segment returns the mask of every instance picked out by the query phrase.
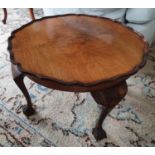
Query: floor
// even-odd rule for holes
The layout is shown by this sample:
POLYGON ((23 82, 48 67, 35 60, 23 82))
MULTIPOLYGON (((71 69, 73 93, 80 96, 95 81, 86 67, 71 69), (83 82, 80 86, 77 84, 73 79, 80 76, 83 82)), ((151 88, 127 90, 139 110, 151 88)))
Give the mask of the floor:
MULTIPOLYGON (((108 138, 97 143, 91 133, 91 131, 95 124, 101 111, 101 107, 97 105, 90 95, 87 93, 72 93, 59 91, 48 89, 33 82, 27 78, 25 78, 26 85, 29 90, 31 97, 37 111, 37 114, 29 118, 25 117, 22 112, 22 106, 27 103, 21 92, 17 87, 12 79, 10 67, 9 55, 7 49, 7 40, 13 30, 30 21, 31 20, 27 9, 8 9, 8 17, 7 24, 3 25, 0 21, 0 146, 77 146, 102 146, 106 147, 115 146, 155 146, 155 44, 150 50, 146 66, 135 75, 130 78, 127 82, 129 87, 128 93, 125 98, 108 116, 103 124, 103 128, 106 130, 108 138)), ((43 13, 41 9, 35 9, 35 14, 36 18, 42 17, 43 13)), ((0 9, 0 19, 2 19, 3 15, 2 9, 0 9)))

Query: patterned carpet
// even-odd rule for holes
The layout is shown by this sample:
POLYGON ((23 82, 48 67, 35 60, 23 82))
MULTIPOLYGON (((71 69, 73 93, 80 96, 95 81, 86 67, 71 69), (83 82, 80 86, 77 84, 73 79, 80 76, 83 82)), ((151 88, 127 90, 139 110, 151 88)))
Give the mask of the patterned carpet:
MULTIPOLYGON (((37 114, 27 119, 22 112, 22 107, 26 102, 22 94, 13 81, 11 75, 9 56, 7 49, 7 39, 10 35, 11 31, 30 21, 30 18, 27 9, 8 9, 8 15, 9 13, 7 24, 3 25, 0 21, 0 146, 155 146, 155 48, 150 48, 150 53, 148 57, 147 65, 134 76, 133 76, 127 81, 129 88, 128 93, 125 98, 109 115, 104 122, 103 127, 106 130, 108 138, 97 143, 91 133, 91 131, 94 126, 101 111, 101 107, 99 107, 88 93, 80 93, 82 94, 65 92, 48 89, 33 82, 27 78, 25 78, 25 82, 37 111, 37 114)), ((39 18, 43 15, 41 9, 36 9, 35 12, 36 17, 39 18)), ((0 18, 3 18, 2 10, 0 10, 0 18)))

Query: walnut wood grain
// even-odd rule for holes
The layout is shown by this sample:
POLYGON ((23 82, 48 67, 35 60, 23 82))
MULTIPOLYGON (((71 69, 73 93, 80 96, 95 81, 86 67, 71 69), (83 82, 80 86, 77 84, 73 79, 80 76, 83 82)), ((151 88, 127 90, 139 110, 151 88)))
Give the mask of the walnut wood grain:
POLYGON ((9 50, 12 54, 12 58, 14 63, 19 65, 20 70, 27 74, 37 76, 38 78, 47 79, 60 82, 60 83, 89 85, 117 78, 135 73, 144 63, 145 56, 148 48, 142 37, 128 28, 117 22, 104 18, 82 15, 64 15, 60 16, 44 18, 31 23, 13 32, 9 40, 9 50))
POLYGON ((18 87, 20 88, 27 100, 27 106, 24 112, 27 116, 34 114, 34 110, 32 106, 31 100, 23 81, 24 76, 26 75, 35 82, 49 88, 68 91, 90 92, 96 102, 102 105, 103 109, 98 122, 93 130, 94 137, 99 140, 106 138, 106 134, 102 127, 102 123, 108 114, 119 102, 123 98, 127 92, 127 86, 125 81, 132 75, 145 65, 148 49, 148 45, 144 40, 143 36, 136 33, 130 28, 125 26, 118 22, 106 18, 84 15, 63 15, 59 16, 47 17, 33 21, 12 32, 11 36, 8 40, 9 45, 8 48, 11 60, 14 65, 12 65, 13 78, 18 87))

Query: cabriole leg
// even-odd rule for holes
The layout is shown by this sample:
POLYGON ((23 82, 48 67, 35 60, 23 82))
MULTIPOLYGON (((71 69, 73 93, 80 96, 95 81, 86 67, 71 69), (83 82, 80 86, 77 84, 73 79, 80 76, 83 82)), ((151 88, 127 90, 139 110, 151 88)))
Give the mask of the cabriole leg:
POLYGON ((23 107, 23 113, 27 116, 33 115, 35 112, 34 108, 33 110, 31 99, 27 90, 24 83, 24 76, 18 69, 15 65, 12 65, 12 72, 13 78, 16 84, 22 92, 26 99, 27 103, 27 105, 23 107))
POLYGON ((102 124, 104 120, 110 111, 121 101, 126 94, 127 92, 127 85, 125 81, 122 82, 116 85, 115 86, 108 89, 106 89, 102 91, 97 91, 91 92, 91 94, 95 101, 99 104, 103 106, 103 109, 101 113, 98 121, 95 128, 94 128, 92 132, 97 141, 107 137, 105 132, 102 128, 102 124))

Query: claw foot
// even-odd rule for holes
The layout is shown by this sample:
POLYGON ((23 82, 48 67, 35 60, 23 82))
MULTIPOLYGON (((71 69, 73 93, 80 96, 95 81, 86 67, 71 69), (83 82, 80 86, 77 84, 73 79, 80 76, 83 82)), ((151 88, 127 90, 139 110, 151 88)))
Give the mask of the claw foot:
POLYGON ((26 106, 28 105, 24 105, 23 108, 23 113, 28 117, 36 113, 36 111, 31 107, 26 106))
POLYGON ((92 132, 92 133, 97 141, 99 141, 105 138, 107 138, 106 132, 101 128, 94 128, 92 132))

